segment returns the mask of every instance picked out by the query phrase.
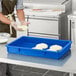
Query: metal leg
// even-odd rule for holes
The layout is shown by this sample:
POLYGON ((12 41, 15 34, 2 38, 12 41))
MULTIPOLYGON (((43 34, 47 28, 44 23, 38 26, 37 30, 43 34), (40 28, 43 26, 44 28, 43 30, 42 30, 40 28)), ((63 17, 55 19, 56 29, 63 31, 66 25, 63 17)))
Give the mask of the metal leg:
POLYGON ((66 71, 63 76, 67 76, 68 73, 66 71))
POLYGON ((73 73, 69 73, 69 76, 74 76, 74 74, 73 73))
POLYGON ((71 20, 68 19, 68 39, 71 40, 71 20))

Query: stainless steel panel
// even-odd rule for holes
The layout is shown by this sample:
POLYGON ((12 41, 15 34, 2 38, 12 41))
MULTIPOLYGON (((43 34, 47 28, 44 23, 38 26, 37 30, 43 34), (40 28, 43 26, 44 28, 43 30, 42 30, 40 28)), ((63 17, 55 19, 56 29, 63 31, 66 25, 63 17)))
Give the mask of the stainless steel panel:
POLYGON ((59 34, 59 30, 58 27, 59 29, 58 25, 58 21, 54 20, 49 19, 51 20, 38 19, 29 19, 30 24, 29 25, 29 32, 41 33, 50 34, 54 34, 58 35, 59 34))
POLYGON ((71 38, 72 42, 76 45, 76 27, 75 23, 76 25, 75 21, 72 21, 72 19, 70 24, 71 28, 71 38))
POLYGON ((51 35, 41 34, 33 33, 29 32, 28 35, 29 36, 37 37, 48 38, 55 39, 59 39, 59 36, 57 35, 51 35))
POLYGON ((29 3, 27 2, 34 3, 44 3, 47 4, 45 3, 52 4, 62 4, 66 2, 67 1, 69 0, 24 0, 24 2, 25 2, 29 3))
POLYGON ((59 16, 40 16, 32 15, 27 16, 31 19, 35 19, 46 20, 51 20, 58 21, 59 19, 58 20, 59 16))

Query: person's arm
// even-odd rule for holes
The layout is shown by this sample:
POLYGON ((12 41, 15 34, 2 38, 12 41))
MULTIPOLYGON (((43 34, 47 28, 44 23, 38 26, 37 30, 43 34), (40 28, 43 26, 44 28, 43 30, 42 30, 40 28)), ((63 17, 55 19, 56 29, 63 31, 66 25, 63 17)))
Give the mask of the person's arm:
POLYGON ((23 10, 24 8, 23 4, 23 0, 18 0, 17 3, 16 7, 17 13, 18 18, 21 23, 21 25, 27 25, 28 24, 25 19, 25 15, 23 10))
POLYGON ((20 22, 25 21, 25 17, 23 9, 18 9, 17 11, 17 15, 20 22))
POLYGON ((1 5, 2 0, 0 0, 0 21, 4 23, 9 24, 12 22, 2 14, 2 3, 1 5))
POLYGON ((18 29, 16 23, 15 22, 10 20, 6 17, 0 12, 0 21, 6 24, 8 24, 12 26, 12 28, 13 26, 15 30, 20 30, 22 29, 18 29))
POLYGON ((4 17, 6 16, 2 14, 2 8, 1 1, 3 0, 0 0, 0 21, 6 24, 8 24, 12 26, 12 28, 13 26, 15 30, 22 30, 18 28, 17 29, 17 25, 15 21, 12 21, 6 17, 4 17))
POLYGON ((11 21, 0 12, 0 21, 6 24, 11 24, 11 21))

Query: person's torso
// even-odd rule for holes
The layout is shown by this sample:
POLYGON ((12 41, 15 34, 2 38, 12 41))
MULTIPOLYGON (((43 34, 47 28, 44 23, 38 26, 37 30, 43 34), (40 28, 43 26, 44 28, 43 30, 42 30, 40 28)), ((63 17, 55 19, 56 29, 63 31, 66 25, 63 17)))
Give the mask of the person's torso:
POLYGON ((2 0, 2 13, 5 15, 11 14, 14 10, 15 5, 17 4, 17 0, 2 0))

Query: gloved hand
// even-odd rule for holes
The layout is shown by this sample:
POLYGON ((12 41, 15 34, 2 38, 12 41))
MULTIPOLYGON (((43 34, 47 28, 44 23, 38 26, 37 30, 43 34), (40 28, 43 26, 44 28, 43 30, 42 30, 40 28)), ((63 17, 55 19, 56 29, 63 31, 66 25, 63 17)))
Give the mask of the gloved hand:
POLYGON ((26 31, 27 30, 27 26, 29 23, 30 22, 22 21, 21 20, 21 25, 20 25, 17 27, 22 29, 22 31, 26 31))
POLYGON ((16 22, 14 21, 12 21, 10 25, 16 30, 19 31, 23 30, 20 28, 18 28, 18 26, 16 22))
POLYGON ((26 26, 31 23, 25 21, 21 21, 21 25, 26 25, 26 26))

